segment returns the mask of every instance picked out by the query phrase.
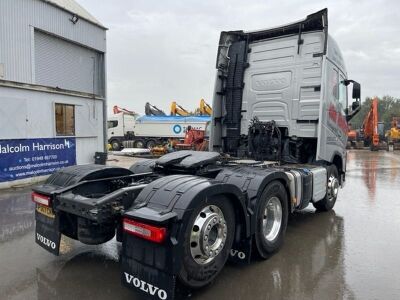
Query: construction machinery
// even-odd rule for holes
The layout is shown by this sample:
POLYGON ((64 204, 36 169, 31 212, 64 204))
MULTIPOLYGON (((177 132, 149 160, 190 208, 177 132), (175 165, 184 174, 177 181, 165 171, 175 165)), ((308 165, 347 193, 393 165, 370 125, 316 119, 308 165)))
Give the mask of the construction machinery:
POLYGON ((396 150, 400 150, 400 117, 393 117, 391 123, 391 128, 386 132, 385 136, 387 140, 388 146, 387 150, 391 151, 396 150))
MULTIPOLYGON (((102 244, 114 238, 122 243, 120 256, 121 280, 123 285, 139 293, 147 299, 174 299, 180 288, 197 289, 208 285, 218 276, 228 259, 239 264, 249 264, 253 254, 267 260, 283 246, 289 215, 305 208, 310 204, 320 211, 330 211, 336 203, 340 186, 344 185, 346 170, 347 123, 360 109, 360 84, 348 79, 343 57, 337 44, 328 33, 327 8, 297 22, 269 29, 247 32, 235 30, 221 33, 216 62, 217 73, 213 98, 213 113, 210 125, 210 151, 183 150, 167 154, 157 159, 139 161, 128 169, 101 165, 83 165, 62 169, 53 174, 45 183, 34 188, 32 199, 36 204, 36 224, 35 239, 37 244, 55 255, 59 254, 61 234, 88 244, 102 244), (348 110, 347 87, 353 83, 353 102, 348 110)), ((296 252, 295 258, 302 261, 304 253, 296 252)))
POLYGON ((170 111, 170 115, 173 116, 187 116, 191 115, 191 113, 185 109, 175 101, 174 100, 171 104, 170 111))
POLYGON ((133 111, 123 108, 120 107, 116 105, 114 105, 113 108, 113 113, 116 114, 122 113, 132 115, 136 115, 138 114, 133 111))
POLYGON ((191 112, 185 109, 175 101, 174 100, 171 104, 170 112, 170 115, 175 116, 175 115, 186 116, 192 115, 197 116, 211 116, 212 114, 212 109, 210 105, 202 98, 200 101, 198 108, 196 108, 194 112, 191 112))
POLYGON ((153 105, 152 105, 148 102, 146 102, 145 107, 145 115, 148 116, 166 116, 165 112, 153 105))
POLYGON ((355 147, 355 143, 357 139, 358 134, 357 130, 351 128, 351 124, 348 124, 349 126, 347 134, 348 135, 347 144, 347 149, 349 149, 353 147, 355 147))
POLYGON ((364 148, 364 134, 362 129, 352 129, 351 123, 350 125, 349 123, 348 136, 347 149, 360 149, 364 148))
POLYGON ((200 102, 198 109, 196 109, 196 115, 207 115, 211 116, 212 114, 212 109, 210 105, 203 99, 201 99, 200 102))
MULTIPOLYGON (((185 136, 183 140, 175 139, 172 138, 168 140, 168 142, 163 145, 158 145, 152 148, 151 149, 151 154, 155 156, 161 156, 168 153, 181 150, 207 151, 209 143, 208 142, 208 136, 206 136, 207 129, 204 130, 191 128, 191 126, 188 126, 185 136)), ((206 129, 209 125, 207 123, 206 129)))
POLYGON ((201 130, 193 129, 190 126, 187 131, 183 143, 177 143, 174 147, 178 150, 189 150, 204 151, 208 150, 208 142, 205 136, 205 130, 201 130))
POLYGON ((383 122, 379 122, 378 117, 379 116, 378 111, 378 97, 373 97, 371 104, 370 109, 364 119, 362 126, 362 131, 364 139, 364 146, 369 147, 371 151, 376 151, 382 149, 387 149, 387 144, 384 138, 384 126, 383 122))
MULTIPOLYGON (((170 116, 166 115, 163 111, 147 102, 145 106, 146 115, 140 117, 134 112, 124 109, 114 109, 115 114, 108 117, 108 141, 111 146, 112 150, 117 151, 123 148, 150 148, 167 143, 169 139, 183 140, 185 136, 188 127, 199 130, 205 130, 207 123, 211 121, 211 116, 180 116, 182 115, 170 116)), ((179 107, 177 109, 178 114, 184 114, 179 107)))

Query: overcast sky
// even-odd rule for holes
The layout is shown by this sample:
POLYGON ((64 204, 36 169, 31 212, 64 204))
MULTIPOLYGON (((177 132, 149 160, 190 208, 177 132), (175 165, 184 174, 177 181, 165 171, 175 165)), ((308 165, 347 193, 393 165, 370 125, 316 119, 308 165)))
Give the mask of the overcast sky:
POLYGON ((337 40, 345 59, 349 78, 359 81, 362 86, 362 97, 390 95, 400 98, 400 1, 348 1, 344 0, 326 1, 303 0, 297 1, 275 1, 265 0, 229 1, 207 0, 192 1, 144 0, 118 0, 112 1, 76 0, 109 29, 107 33, 107 75, 109 111, 114 104, 143 113, 146 100, 168 112, 170 102, 175 100, 189 110, 194 110, 203 96, 211 105, 215 71, 215 61, 220 30, 251 30, 271 27, 295 21, 323 8, 328 7, 329 33, 337 40))

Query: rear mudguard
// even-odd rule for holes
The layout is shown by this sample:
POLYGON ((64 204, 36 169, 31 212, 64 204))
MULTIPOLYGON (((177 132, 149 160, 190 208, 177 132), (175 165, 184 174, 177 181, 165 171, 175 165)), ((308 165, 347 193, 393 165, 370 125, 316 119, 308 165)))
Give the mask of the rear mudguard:
POLYGON ((246 197, 237 186, 206 178, 188 175, 170 175, 154 181, 144 188, 137 198, 133 209, 125 213, 125 217, 139 221, 168 228, 168 238, 163 244, 158 244, 124 233, 122 247, 122 281, 125 286, 132 288, 146 296, 151 296, 157 299, 173 299, 175 292, 175 282, 183 260, 183 244, 185 229, 194 209, 211 197, 223 194, 227 196, 234 205, 236 213, 242 222, 237 222, 245 238, 249 236, 249 215, 246 208, 246 197))
POLYGON ((157 160, 158 159, 145 159, 137 162, 130 166, 129 170, 133 173, 136 174, 151 172, 153 172, 154 167, 157 160))
POLYGON ((64 168, 61 169, 52 174, 45 182, 43 185, 38 185, 32 189, 40 193, 49 194, 63 188, 69 187, 86 180, 92 180, 104 178, 116 177, 120 176, 131 175, 132 173, 131 171, 125 168, 101 165, 90 164, 86 165, 77 165, 64 168))
MULTIPOLYGON (((256 220, 258 205, 257 205, 262 193, 267 185, 273 180, 277 180, 283 183, 287 191, 289 191, 288 184, 288 178, 284 171, 278 168, 266 168, 264 169, 240 166, 238 167, 223 169, 215 179, 222 182, 234 185, 240 189, 242 193, 246 193, 249 202, 248 205, 248 210, 250 213, 250 236, 254 234, 256 226, 256 220)), ((291 202, 288 207, 292 207, 291 202)), ((290 199, 289 195, 288 193, 288 199, 290 199)))
MULTIPOLYGON (((131 171, 127 169, 118 167, 113 167, 101 165, 79 165, 65 168, 58 170, 47 179, 44 184, 33 187, 32 190, 37 193, 50 197, 51 209, 53 209, 52 203, 54 203, 57 196, 84 181, 97 179, 132 175, 131 171)), ((47 215, 41 213, 36 205, 35 219, 36 223, 35 236, 36 243, 53 254, 58 255, 59 251, 60 242, 62 230, 68 230, 71 237, 75 237, 77 228, 75 224, 70 224, 63 214, 55 211, 54 215, 47 213, 47 215)))

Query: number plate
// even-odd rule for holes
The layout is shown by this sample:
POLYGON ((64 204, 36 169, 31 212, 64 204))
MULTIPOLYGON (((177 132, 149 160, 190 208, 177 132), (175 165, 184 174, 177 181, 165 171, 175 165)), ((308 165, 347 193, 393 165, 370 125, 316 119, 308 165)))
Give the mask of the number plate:
POLYGON ((37 205, 36 209, 39 213, 44 215, 48 217, 53 219, 55 218, 55 214, 52 209, 52 208, 40 205, 37 205))

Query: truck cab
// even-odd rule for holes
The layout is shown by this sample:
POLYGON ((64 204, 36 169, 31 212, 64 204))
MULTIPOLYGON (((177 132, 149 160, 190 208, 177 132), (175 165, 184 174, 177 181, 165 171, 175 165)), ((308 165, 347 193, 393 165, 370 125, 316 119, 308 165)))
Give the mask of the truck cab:
POLYGON ((134 135, 134 129, 136 121, 136 115, 121 112, 116 114, 109 116, 107 121, 108 135, 108 140, 112 147, 112 149, 117 151, 121 149, 123 141, 129 137, 134 135))
POLYGON ((250 32, 238 31, 221 32, 216 64, 217 72, 213 105, 213 127, 211 131, 210 150, 226 153, 240 157, 252 157, 256 159, 279 161, 285 163, 334 163, 342 177, 345 171, 347 132, 347 122, 359 109, 360 85, 352 80, 348 80, 345 66, 340 49, 328 32, 327 8, 307 17, 303 20, 275 28, 250 32), (355 100, 350 111, 348 107, 347 86, 353 82, 353 95, 355 100))

